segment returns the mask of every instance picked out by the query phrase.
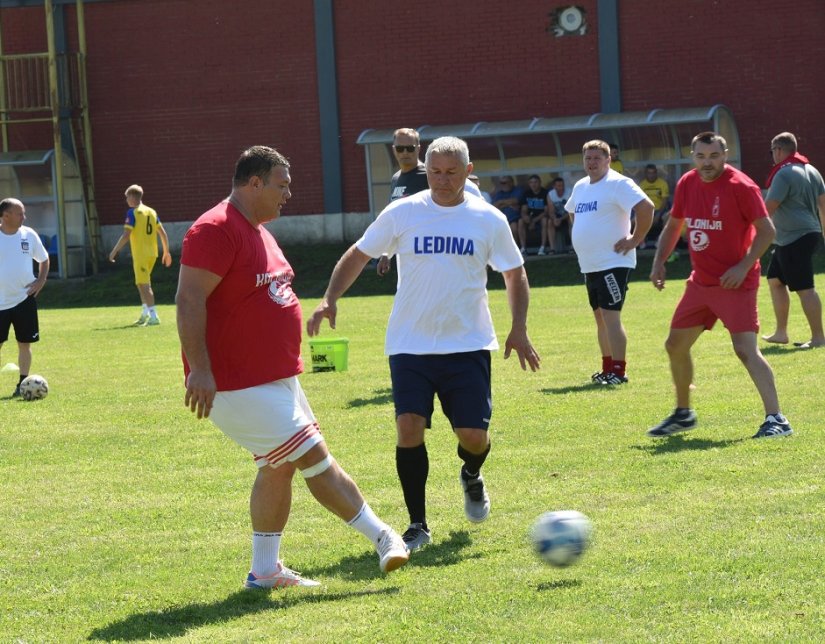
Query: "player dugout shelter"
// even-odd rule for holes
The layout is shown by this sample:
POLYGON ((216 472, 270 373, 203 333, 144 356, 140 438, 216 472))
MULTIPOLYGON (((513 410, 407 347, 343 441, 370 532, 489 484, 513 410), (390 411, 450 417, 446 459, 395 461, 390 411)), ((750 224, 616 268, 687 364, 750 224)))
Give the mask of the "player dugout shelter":
MULTIPOLYGON (((637 179, 642 178, 644 165, 654 163, 672 187, 681 175, 692 167, 689 143, 698 132, 710 130, 720 133, 727 141, 729 163, 738 167, 741 160, 740 140, 732 112, 722 104, 709 107, 670 109, 655 109, 648 112, 596 113, 592 115, 438 126, 423 125, 417 128, 424 148, 426 143, 442 136, 457 136, 467 141, 475 174, 480 178, 482 190, 492 190, 496 176, 514 175, 522 184, 528 175, 538 174, 546 186, 553 177, 563 176, 569 185, 584 175, 582 167, 582 145, 590 139, 601 139, 619 146, 626 174, 637 179)), ((397 169, 392 151, 393 130, 366 129, 356 141, 365 148, 370 210, 375 217, 389 201, 391 177, 397 169)))
POLYGON ((87 223, 85 206, 79 172, 73 159, 67 155, 61 155, 61 171, 54 149, 14 152, 0 152, 0 196, 13 195, 24 202, 26 209, 26 225, 34 229, 39 235, 49 253, 51 262, 50 270, 55 272, 61 278, 82 276, 86 274, 87 236, 87 223), (62 206, 54 187, 59 180, 62 184, 62 206), (59 243, 61 237, 65 240, 64 244, 59 243))

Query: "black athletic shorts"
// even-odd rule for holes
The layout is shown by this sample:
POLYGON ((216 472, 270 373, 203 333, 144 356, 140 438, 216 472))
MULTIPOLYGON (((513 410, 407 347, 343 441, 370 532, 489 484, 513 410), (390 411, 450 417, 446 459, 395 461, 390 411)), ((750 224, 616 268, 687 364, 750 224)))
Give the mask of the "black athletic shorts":
POLYGON ((611 269, 585 274, 585 281, 590 305, 593 310, 600 309, 621 311, 628 288, 629 277, 632 269, 625 267, 619 267, 611 269))
POLYGON ((0 311, 0 344, 8 340, 10 327, 14 327, 16 341, 23 343, 34 343, 39 341, 39 330, 36 297, 29 296, 21 303, 9 309, 0 311))
POLYGON ((813 256, 819 244, 822 234, 818 232, 813 232, 804 235, 790 244, 783 246, 777 246, 773 249, 769 266, 767 272, 767 279, 775 278, 787 286, 790 291, 794 292, 814 288, 814 279, 813 256))
POLYGON ((434 404, 434 396, 438 396, 443 411, 453 428, 475 428, 487 430, 492 412, 491 371, 491 359, 489 350, 474 351, 440 355, 434 354, 423 355, 405 354, 390 355, 389 360, 396 417, 405 413, 412 413, 426 418, 426 426, 430 428, 434 404))

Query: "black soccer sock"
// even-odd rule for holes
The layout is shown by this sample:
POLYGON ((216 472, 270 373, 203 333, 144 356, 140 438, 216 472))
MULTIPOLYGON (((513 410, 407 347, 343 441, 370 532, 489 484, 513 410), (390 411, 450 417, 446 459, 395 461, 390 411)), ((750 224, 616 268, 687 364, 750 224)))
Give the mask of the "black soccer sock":
POLYGON ((22 383, 24 379, 28 377, 28 374, 22 374, 22 372, 19 376, 19 378, 18 385, 22 383))
POLYGON ((473 454, 462 447, 460 443, 457 448, 457 453, 459 457, 464 463, 462 470, 462 474, 465 478, 476 478, 491 449, 491 444, 488 443, 487 448, 482 454, 473 454))
POLYGON ((422 523, 426 528, 426 499, 425 492, 429 469, 429 461, 426 447, 423 442, 420 446, 410 448, 396 447, 396 468, 401 485, 405 502, 409 515, 411 523, 422 523))

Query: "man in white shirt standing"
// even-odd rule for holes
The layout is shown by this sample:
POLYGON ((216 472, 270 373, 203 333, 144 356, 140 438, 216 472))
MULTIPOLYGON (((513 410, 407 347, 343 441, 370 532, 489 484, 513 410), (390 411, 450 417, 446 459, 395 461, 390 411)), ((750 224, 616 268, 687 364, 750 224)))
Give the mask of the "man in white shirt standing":
POLYGON ((481 199, 465 196, 465 182, 472 170, 467 144, 454 136, 436 139, 427 149, 425 161, 429 189, 391 203, 337 263, 324 297, 306 324, 309 336, 317 335, 325 317, 335 329, 338 300, 361 273, 369 259, 387 253, 398 256, 398 287, 387 328, 385 352, 389 357, 397 430, 396 466, 411 524, 402 537, 411 551, 431 542, 426 516, 425 492, 429 462, 424 440, 426 428, 430 426, 436 394, 458 440, 458 456, 463 462, 460 475, 468 521, 479 522, 487 518, 491 504, 480 470, 491 449, 488 428, 492 411, 490 351, 498 348, 487 299, 487 265, 503 274, 512 316, 511 328, 505 344, 505 359, 515 350, 523 369, 538 370, 540 359, 529 340, 526 325, 530 289, 520 253, 503 214, 481 199))
POLYGON ((8 338, 10 327, 14 327, 18 348, 19 382, 11 396, 20 396, 19 385, 29 374, 32 361, 32 343, 39 341, 39 330, 36 297, 45 284, 49 270, 49 256, 39 236, 32 228, 22 225, 25 220, 25 208, 22 202, 13 198, 0 200, 0 350, 8 338), (38 263, 38 277, 34 278, 33 261, 38 263))
POLYGON ((618 385, 627 383, 626 368, 627 335, 621 320, 621 312, 625 299, 630 273, 636 265, 636 247, 643 243, 653 219, 653 203, 635 182, 611 168, 610 146, 605 141, 591 140, 583 145, 583 165, 587 175, 576 183, 565 207, 570 216, 572 227, 572 241, 585 281, 590 305, 596 320, 598 341, 602 356, 602 368, 590 377, 598 384, 618 385), (635 225, 631 233, 631 212, 635 212, 635 225))

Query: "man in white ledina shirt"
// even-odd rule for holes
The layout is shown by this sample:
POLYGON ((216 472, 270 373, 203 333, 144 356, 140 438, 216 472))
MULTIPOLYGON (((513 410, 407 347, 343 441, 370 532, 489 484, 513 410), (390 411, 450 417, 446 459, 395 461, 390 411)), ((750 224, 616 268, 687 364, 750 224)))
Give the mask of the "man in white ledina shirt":
POLYGON ((611 146, 602 140, 591 140, 583 145, 583 166, 587 175, 576 183, 564 207, 570 215, 572 243, 585 279, 589 301, 596 321, 598 342, 602 357, 602 368, 591 376, 594 383, 607 385, 619 385, 627 383, 626 368, 627 335, 621 319, 630 273, 636 265, 636 248, 643 243, 653 219, 653 203, 634 181, 611 168, 611 146), (635 211, 635 226, 631 222, 631 214, 635 211))
POLYGON ((402 537, 411 551, 432 541, 426 517, 425 490, 429 467, 424 431, 430 426, 436 394, 458 440, 458 457, 463 461, 459 477, 464 496, 465 516, 472 522, 483 522, 490 513, 490 498, 480 470, 490 451, 489 425, 492 412, 490 351, 498 348, 487 299, 487 265, 503 274, 513 321, 505 345, 505 359, 515 350, 523 369, 538 370, 540 359, 529 340, 526 327, 529 296, 529 286, 521 255, 503 213, 483 200, 465 195, 465 183, 472 170, 467 143, 453 136, 435 139, 426 152, 425 163, 429 189, 392 202, 336 264, 324 297, 306 324, 309 336, 317 335, 325 317, 335 329, 338 300, 351 285, 371 258, 386 253, 398 256, 398 287, 388 324, 385 351, 389 357, 397 430, 396 466, 411 524, 402 537))

